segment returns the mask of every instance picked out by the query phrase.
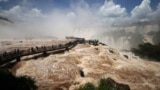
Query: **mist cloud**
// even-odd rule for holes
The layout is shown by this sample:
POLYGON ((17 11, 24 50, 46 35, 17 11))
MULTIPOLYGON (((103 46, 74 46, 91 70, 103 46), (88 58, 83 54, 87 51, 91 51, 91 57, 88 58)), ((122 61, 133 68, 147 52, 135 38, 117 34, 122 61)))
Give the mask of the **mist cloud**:
MULTIPOLYGON (((160 4, 158 5, 156 10, 152 10, 151 5, 150 7, 151 0, 143 0, 140 5, 135 6, 131 12, 127 12, 126 8, 118 4, 115 4, 113 0, 105 0, 105 2, 101 5, 95 6, 91 6, 83 0, 80 0, 80 1, 76 3, 72 3, 69 9, 62 9, 54 8, 49 12, 45 13, 43 12, 39 9, 35 7, 36 8, 31 8, 27 7, 24 5, 28 2, 27 0, 23 0, 23 2, 25 3, 21 5, 17 5, 7 10, 1 10, 0 16, 3 16, 8 18, 15 22, 11 25, 2 25, 0 24, 1 31, 0 36, 13 37, 36 37, 53 36, 57 37, 74 36, 78 36, 88 38, 97 38, 101 37, 105 39, 112 40, 113 42, 113 38, 108 38, 106 37, 108 32, 117 30, 121 30, 122 27, 113 27, 117 25, 119 26, 128 25, 129 28, 123 28, 124 30, 128 29, 130 32, 142 29, 146 29, 145 27, 141 27, 137 26, 133 27, 129 26, 133 23, 142 22, 159 22, 160 14, 160 4)), ((122 37, 124 42, 127 38, 132 38, 127 35, 127 37, 122 37)), ((133 36, 131 41, 135 41, 134 36, 133 36)), ((138 34, 141 39, 143 38, 138 34)), ((154 28, 149 29, 152 30, 156 28, 154 28)), ((116 37, 116 39, 119 39, 119 38, 116 37)), ((124 34, 121 36, 125 36, 124 34)), ((119 43, 121 42, 120 40, 119 43)))

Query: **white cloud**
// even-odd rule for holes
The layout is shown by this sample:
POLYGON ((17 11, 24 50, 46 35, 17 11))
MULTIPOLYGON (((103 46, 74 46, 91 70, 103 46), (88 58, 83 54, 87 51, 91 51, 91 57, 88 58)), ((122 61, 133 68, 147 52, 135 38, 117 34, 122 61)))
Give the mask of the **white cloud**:
POLYGON ((103 16, 110 17, 114 17, 112 18, 117 17, 122 17, 126 15, 126 9, 121 7, 120 5, 116 5, 112 0, 108 1, 106 0, 103 6, 100 7, 100 12, 103 16))
POLYGON ((151 20, 160 22, 160 2, 157 7, 157 11, 156 9, 151 15, 151 20))
POLYGON ((8 2, 10 0, 0 0, 0 2, 8 2))
POLYGON ((113 0, 108 0, 110 1, 106 0, 102 6, 100 7, 99 12, 100 17, 102 21, 106 23, 107 21, 107 24, 118 24, 119 22, 123 22, 124 21, 125 22, 127 20, 128 16, 127 15, 126 8, 124 8, 119 5, 114 3, 113 0))
POLYGON ((13 20, 13 21, 17 22, 21 21, 19 22, 24 22, 33 21, 42 17, 43 17, 43 16, 40 10, 36 8, 31 9, 31 10, 27 8, 17 5, 18 6, 15 6, 8 10, 2 10, 2 12, 0 14, 1 16, 5 16, 6 17, 13 20))
POLYGON ((134 8, 131 13, 132 16, 131 17, 133 21, 149 21, 149 16, 152 12, 152 10, 150 6, 150 2, 152 1, 149 0, 143 0, 142 3, 134 8))

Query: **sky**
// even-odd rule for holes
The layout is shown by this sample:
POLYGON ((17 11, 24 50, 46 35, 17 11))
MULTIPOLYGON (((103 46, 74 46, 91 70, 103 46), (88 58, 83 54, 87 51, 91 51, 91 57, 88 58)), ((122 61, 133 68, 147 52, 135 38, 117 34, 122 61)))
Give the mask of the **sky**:
MULTIPOLYGON (((66 12, 71 13, 69 12, 77 13, 77 11, 76 9, 80 7, 86 10, 88 9, 88 11, 94 14, 99 14, 98 18, 105 17, 103 18, 114 19, 121 18, 125 16, 125 19, 133 19, 133 22, 141 21, 148 21, 150 17, 151 18, 154 19, 154 17, 157 17, 157 12, 159 15, 159 11, 160 5, 159 6, 160 0, 0 0, 0 15, 2 16, 6 16, 10 18, 12 18, 16 20, 20 19, 19 17, 23 18, 27 18, 29 17, 23 17, 28 15, 22 15, 24 14, 30 14, 27 16, 33 16, 34 18, 34 15, 30 15, 31 13, 34 14, 37 18, 38 14, 45 15, 50 13, 56 10, 62 10, 66 12)), ((113 21, 115 20, 110 20, 113 21)))
POLYGON ((88 31, 87 36, 93 35, 95 33, 99 33, 98 30, 107 31, 103 29, 105 28, 104 27, 109 29, 106 30, 111 30, 107 27, 118 25, 130 25, 134 23, 141 22, 150 22, 159 23, 160 21, 160 0, 0 0, 0 16, 5 17, 12 21, 17 25, 15 26, 10 28, 2 25, 0 26, 1 32, 4 36, 3 32, 7 34, 12 32, 12 35, 17 35, 19 32, 19 35, 28 35, 37 33, 37 35, 55 35, 59 36, 68 35, 72 35, 73 31, 74 30, 78 28, 78 30, 82 30, 80 29, 86 30, 86 32, 81 34, 85 34, 88 31), (7 30, 4 29, 9 29, 7 33, 7 30), (91 30, 95 32, 93 32, 89 31, 91 30))
MULTIPOLYGON (((50 12, 48 11, 54 8, 70 8, 71 4, 78 2, 80 0, 0 0, 0 8, 3 9, 9 9, 15 6, 16 5, 27 6, 31 8, 37 8, 43 11, 44 12, 50 12)), ((127 12, 130 13, 133 8, 138 5, 143 1, 141 0, 129 0, 131 1, 125 0, 113 0, 115 3, 121 5, 121 6, 126 8, 127 12)), ((98 4, 101 5, 106 1, 104 0, 86 0, 84 1, 90 5, 90 6, 98 4)), ((156 8, 156 7, 160 1, 160 0, 151 0, 151 4, 150 2, 151 8, 155 10, 156 8)))

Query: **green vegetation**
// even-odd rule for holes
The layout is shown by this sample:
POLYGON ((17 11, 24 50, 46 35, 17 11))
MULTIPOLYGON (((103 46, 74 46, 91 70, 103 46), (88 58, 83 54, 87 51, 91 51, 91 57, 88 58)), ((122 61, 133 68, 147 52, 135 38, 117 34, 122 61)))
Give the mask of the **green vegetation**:
POLYGON ((75 90, 118 90, 113 86, 111 85, 108 79, 100 79, 100 80, 97 87, 93 84, 91 83, 87 83, 83 86, 82 86, 75 90))
POLYGON ((160 61, 160 43, 157 45, 153 45, 149 43, 143 43, 145 44, 140 44, 136 50, 136 48, 132 48, 131 51, 136 55, 140 56, 142 58, 146 58, 153 59, 157 61, 160 61))
POLYGON ((27 76, 15 77, 9 70, 5 69, 0 69, 0 83, 1 87, 0 85, 0 90, 36 90, 37 88, 36 84, 35 86, 35 81, 29 77, 27 76))
POLYGON ((113 79, 109 78, 105 79, 106 78, 104 78, 100 79, 100 80, 97 87, 93 84, 91 83, 86 83, 86 84, 82 86, 75 90, 130 90, 130 89, 129 85, 124 84, 115 82, 113 79))
POLYGON ((87 83, 83 86, 82 86, 75 90, 96 90, 96 86, 95 88, 94 84, 87 82, 89 83, 87 83))
POLYGON ((112 86, 109 80, 104 78, 105 79, 100 79, 98 86, 96 90, 116 90, 115 87, 112 86))

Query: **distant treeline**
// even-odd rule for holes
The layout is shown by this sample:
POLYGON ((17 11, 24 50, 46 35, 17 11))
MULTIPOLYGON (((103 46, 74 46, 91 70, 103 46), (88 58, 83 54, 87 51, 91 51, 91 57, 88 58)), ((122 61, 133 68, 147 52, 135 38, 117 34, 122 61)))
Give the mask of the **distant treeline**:
POLYGON ((139 43, 138 48, 132 48, 131 51, 136 55, 140 56, 142 58, 146 58, 158 61, 160 61, 160 42, 158 45, 154 45, 150 43, 142 43, 144 44, 140 44, 139 43))

